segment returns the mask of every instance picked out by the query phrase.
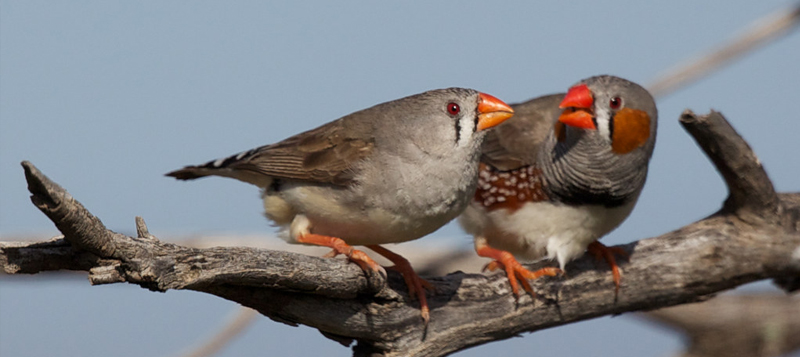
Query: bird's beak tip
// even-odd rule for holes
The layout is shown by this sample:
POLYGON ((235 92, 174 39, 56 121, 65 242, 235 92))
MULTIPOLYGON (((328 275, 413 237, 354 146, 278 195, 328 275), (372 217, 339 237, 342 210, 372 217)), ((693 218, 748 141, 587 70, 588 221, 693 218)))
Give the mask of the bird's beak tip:
POLYGON ((514 111, 510 106, 501 100, 491 95, 483 93, 479 94, 478 114, 479 120, 477 130, 484 130, 498 125, 514 115, 514 111))

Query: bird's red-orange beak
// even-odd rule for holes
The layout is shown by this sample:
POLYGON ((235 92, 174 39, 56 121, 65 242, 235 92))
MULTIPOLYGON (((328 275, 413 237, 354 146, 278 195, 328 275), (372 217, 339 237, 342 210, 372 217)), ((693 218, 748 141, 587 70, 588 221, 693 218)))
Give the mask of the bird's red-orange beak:
POLYGON ((514 112, 510 106, 493 96, 484 93, 480 93, 479 96, 478 113, 479 111, 477 129, 482 130, 490 128, 500 124, 509 118, 513 116, 514 112))
POLYGON ((591 110, 594 100, 592 94, 587 85, 581 84, 571 87, 558 107, 564 109, 558 120, 567 125, 579 128, 588 129, 596 129, 593 119, 593 115, 591 110))

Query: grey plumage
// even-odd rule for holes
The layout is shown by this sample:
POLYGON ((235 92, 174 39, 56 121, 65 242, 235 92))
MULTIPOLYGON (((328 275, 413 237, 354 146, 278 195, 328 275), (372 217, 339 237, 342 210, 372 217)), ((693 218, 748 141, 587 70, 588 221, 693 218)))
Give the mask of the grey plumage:
MULTIPOLYGON (((617 207, 636 199, 646 180, 649 160, 655 147, 657 110, 653 99, 646 90, 637 84, 617 77, 605 76, 596 76, 581 82, 592 88, 599 88, 593 92, 595 103, 607 103, 609 99, 625 92, 625 106, 641 109, 651 116, 650 138, 644 145, 622 155, 613 152, 610 145, 612 138, 604 134, 603 130, 584 130, 566 126, 566 140, 559 142, 555 136, 554 131, 550 130, 539 151, 536 164, 544 173, 545 181, 545 189, 551 198, 569 204, 590 204, 617 207)), ((614 119, 613 114, 604 123, 613 128, 614 119)), ((598 119, 598 126, 605 124, 598 119)), ((614 133, 609 128, 608 135, 614 133)))
POLYGON ((478 92, 470 89, 451 88, 442 90, 431 91, 380 104, 351 114, 308 131, 295 135, 280 142, 264 146, 201 165, 187 167, 166 174, 181 180, 189 180, 210 175, 229 176, 263 187, 265 181, 260 176, 345 185, 352 184, 357 163, 370 155, 377 144, 384 151, 395 151, 397 155, 402 155, 392 143, 408 139, 420 146, 422 152, 432 153, 443 139, 427 129, 428 120, 440 121, 440 124, 455 126, 451 119, 432 111, 429 115, 415 114, 429 109, 443 112, 443 108, 432 108, 450 101, 464 102, 467 97, 476 100, 478 92), (401 127, 405 130, 395 130, 401 127), (227 169, 233 173, 227 174, 227 169))
POLYGON ((540 147, 548 135, 562 110, 557 107, 564 97, 564 92, 539 97, 517 104, 512 104, 515 114, 514 118, 510 119, 486 134, 486 138, 483 145, 481 161, 501 170, 512 170, 527 165, 535 164, 540 147))
POLYGON ((432 232, 454 218, 466 207, 476 186, 480 147, 486 133, 482 130, 498 124, 512 115, 512 108, 496 98, 470 89, 451 88, 431 91, 376 105, 276 143, 196 166, 189 166, 166 174, 185 181, 211 175, 233 178, 262 187, 265 215, 282 228, 283 237, 290 242, 321 245, 333 248, 334 254, 345 254, 366 271, 380 272, 384 269, 362 252, 354 249, 349 245, 365 245, 394 262, 420 303, 421 316, 426 323, 430 316, 423 287, 429 285, 416 274, 405 259, 377 245, 412 240, 432 232))
POLYGON ((483 149, 481 179, 475 198, 460 219, 462 226, 475 237, 477 251, 488 246, 511 253, 524 260, 534 260, 545 256, 558 259, 561 267, 584 252, 588 245, 617 227, 631 212, 646 180, 648 165, 655 144, 657 112, 654 100, 644 88, 632 82, 614 76, 595 76, 579 82, 570 90, 585 85, 579 98, 591 106, 586 108, 558 108, 566 94, 554 94, 514 105, 515 116, 488 135, 483 149), (560 119, 565 115, 579 110, 591 118, 590 128, 568 125, 560 119))
POLYGON ((431 232, 455 217, 463 210, 475 188, 480 145, 486 132, 477 130, 479 105, 484 95, 470 89, 451 88, 431 91, 380 104, 354 113, 278 142, 201 165, 184 167, 166 175, 185 180, 212 175, 236 178, 263 188, 266 215, 287 230, 298 214, 310 219, 307 229, 319 234, 340 237, 351 244, 375 244, 415 239, 431 232), (458 105, 460 111, 455 115, 447 112, 447 103, 458 105))

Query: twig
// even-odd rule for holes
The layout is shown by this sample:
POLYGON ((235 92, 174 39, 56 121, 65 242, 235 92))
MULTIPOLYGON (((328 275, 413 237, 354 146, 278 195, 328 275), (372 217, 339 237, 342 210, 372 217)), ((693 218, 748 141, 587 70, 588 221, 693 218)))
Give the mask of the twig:
POLYGON ((682 356, 689 357, 784 356, 800 349, 800 299, 784 295, 766 294, 723 296, 701 304, 690 304, 667 308, 647 313, 644 316, 673 328, 686 335, 688 344, 687 349, 682 356))
POLYGON ((729 189, 729 196, 724 205, 723 209, 727 212, 736 212, 741 219, 748 220, 755 216, 759 219, 766 219, 776 223, 780 216, 780 203, 776 192, 760 161, 755 155, 747 143, 742 140, 737 141, 717 140, 725 137, 738 136, 738 134, 719 112, 713 111, 707 116, 697 116, 690 110, 685 110, 679 120, 689 134, 693 136, 700 147, 712 160, 714 164, 723 177, 729 189))
POLYGON ((204 357, 213 356, 233 340, 238 335, 244 331, 252 324, 259 315, 257 311, 247 308, 238 308, 233 312, 235 313, 224 326, 209 339, 206 341, 201 341, 201 344, 187 353, 179 355, 181 357, 204 357))
MULTIPOLYGON (((33 201, 65 233, 64 241, 48 242, 59 247, 59 268, 86 270, 86 260, 80 261, 80 254, 91 255, 90 280, 98 284, 124 280, 153 290, 188 289, 210 293, 240 303, 280 322, 311 325, 328 337, 344 343, 357 339, 356 355, 382 354, 388 356, 412 355, 440 356, 475 345, 603 315, 651 309, 707 299, 717 292, 762 279, 789 280, 800 277, 800 254, 792 254, 800 244, 800 194, 780 194, 773 203, 771 185, 763 185, 748 194, 763 196, 727 201, 724 209, 712 216, 656 238, 645 239, 620 247, 630 254, 630 261, 622 265, 626 273, 618 300, 614 299, 613 283, 606 266, 586 257, 571 264, 569 279, 549 278, 536 281, 537 299, 525 296, 516 302, 504 276, 456 273, 430 280, 437 290, 429 299, 432 318, 427 330, 420 320, 416 302, 408 298, 402 278, 391 271, 388 279, 366 279, 359 268, 342 260, 317 258, 290 253, 251 248, 188 248, 151 239, 134 238, 111 232, 64 191, 28 163, 24 163, 33 201), (759 216, 781 219, 750 219, 759 216)), ((725 175, 732 196, 743 195, 765 174, 747 145, 734 131, 721 128, 727 124, 720 115, 718 119, 700 118, 684 121, 702 147, 739 147, 742 155, 725 155, 716 150, 706 151, 721 172, 746 168, 741 174, 725 175)), ((48 270, 50 266, 24 259, 40 248, 33 244, 23 247, 0 244, 0 262, 8 272, 12 266, 26 266, 26 273, 48 270)))
POLYGON ((728 63, 777 38, 788 33, 800 23, 800 4, 790 9, 782 9, 755 21, 753 25, 742 34, 725 45, 702 56, 667 70, 646 87, 654 97, 665 97, 678 89, 707 75, 728 63))

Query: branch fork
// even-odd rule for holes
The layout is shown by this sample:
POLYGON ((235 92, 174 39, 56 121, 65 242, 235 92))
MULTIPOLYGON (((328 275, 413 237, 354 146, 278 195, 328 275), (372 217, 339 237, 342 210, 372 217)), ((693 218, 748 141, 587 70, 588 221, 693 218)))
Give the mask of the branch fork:
MULTIPOLYGON (((110 231, 64 189, 48 178, 29 162, 22 162, 33 204, 53 221, 64 237, 37 243, 0 242, 0 263, 7 274, 31 274, 51 270, 88 270, 91 284, 132 283, 156 291, 187 289, 213 294, 249 307, 274 320, 290 324, 305 324, 319 329, 324 335, 348 346, 355 339, 354 355, 417 356, 440 356, 483 343, 605 315, 645 310, 705 300, 720 292, 753 281, 769 279, 788 292, 800 289, 800 193, 776 193, 758 158, 719 112, 698 116, 687 109, 679 120, 721 173, 729 189, 729 197, 716 214, 667 234, 617 247, 630 255, 630 261, 621 263, 625 274, 617 300, 611 274, 589 256, 571 262, 569 278, 545 278, 534 281, 538 297, 523 296, 517 302, 502 274, 489 275, 457 273, 429 279, 437 291, 429 297, 431 320, 427 327, 420 321, 417 303, 409 298, 402 278, 390 270, 388 277, 366 276, 360 268, 341 259, 327 259, 286 252, 244 247, 191 248, 160 241, 148 231, 143 219, 136 217, 137 238, 110 231)), ((534 270, 547 265, 542 262, 530 266, 534 270)))

